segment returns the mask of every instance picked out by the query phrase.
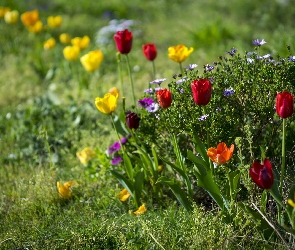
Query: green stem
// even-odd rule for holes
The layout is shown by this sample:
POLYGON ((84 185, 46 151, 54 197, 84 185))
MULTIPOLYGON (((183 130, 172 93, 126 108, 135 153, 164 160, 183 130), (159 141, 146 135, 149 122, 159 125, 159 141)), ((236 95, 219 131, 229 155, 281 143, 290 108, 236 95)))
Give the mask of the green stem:
MULTIPOLYGON (((152 61, 152 65, 153 73, 152 75, 153 79, 151 80, 155 80, 156 78, 156 72, 155 65, 154 61, 152 61)), ((150 85, 149 86, 150 88, 150 85)))
POLYGON ((280 184, 279 189, 282 196, 283 183, 285 172, 285 165, 286 151, 285 147, 286 141, 286 120, 287 119, 283 118, 283 128, 282 145, 282 165, 281 169, 280 184))
POLYGON ((124 97, 123 81, 122 69, 121 56, 121 55, 118 51, 117 55, 118 71, 120 82, 121 92, 121 96, 124 97))
POLYGON ((121 141, 119 134, 115 125, 114 119, 112 113, 110 113, 110 115, 112 123, 113 126, 117 135, 120 145, 121 148, 124 153, 124 149, 122 144, 121 141))
POLYGON ((182 64, 183 63, 179 62, 180 70, 181 74, 183 74, 183 69, 182 64))
POLYGON ((229 182, 230 194, 230 206, 231 208, 233 203, 232 188, 232 184, 230 183, 232 183, 230 178, 229 169, 228 167, 225 167, 227 173, 227 177, 229 182))
POLYGON ((129 78, 131 86, 133 101, 134 108, 136 107, 136 103, 134 91, 134 87, 131 73, 131 69, 129 59, 128 54, 126 54, 127 65, 129 78))
MULTIPOLYGON (((210 135, 208 129, 208 123, 206 120, 206 139, 207 149, 209 149, 210 145, 210 135)), ((211 160, 209 162, 211 171, 212 171, 213 176, 214 174, 214 166, 212 161, 211 160)), ((203 108, 203 114, 205 115, 207 114, 206 107, 207 106, 202 106, 203 108)))

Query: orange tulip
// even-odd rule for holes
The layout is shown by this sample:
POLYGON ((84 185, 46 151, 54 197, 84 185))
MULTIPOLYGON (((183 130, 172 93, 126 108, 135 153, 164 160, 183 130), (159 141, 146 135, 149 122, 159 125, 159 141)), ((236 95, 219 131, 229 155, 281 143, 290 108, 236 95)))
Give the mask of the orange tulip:
POLYGON ((212 161, 217 163, 219 164, 223 164, 227 162, 232 156, 234 150, 234 146, 233 143, 229 149, 224 142, 222 142, 217 145, 217 149, 212 147, 208 149, 207 154, 212 161))

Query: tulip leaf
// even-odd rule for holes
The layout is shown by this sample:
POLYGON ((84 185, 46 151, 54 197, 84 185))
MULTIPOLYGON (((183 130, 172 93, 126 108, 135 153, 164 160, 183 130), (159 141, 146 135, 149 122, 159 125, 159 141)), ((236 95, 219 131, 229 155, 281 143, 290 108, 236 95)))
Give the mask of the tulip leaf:
POLYGON ((207 164, 208 166, 209 164, 209 158, 207 154, 207 152, 205 146, 202 142, 197 135, 193 135, 193 139, 195 143, 195 150, 200 154, 203 159, 207 164))
POLYGON ((144 173, 143 171, 139 171, 136 175, 135 177, 134 188, 135 198, 138 204, 139 204, 139 202, 141 195, 143 187, 144 177, 144 173))
POLYGON ((126 152, 123 152, 123 155, 124 165, 126 169, 126 172, 129 178, 129 179, 133 180, 133 167, 129 157, 126 152))
POLYGON ((260 208, 260 209, 265 215, 266 211, 266 207, 268 198, 267 195, 267 190, 264 190, 261 196, 260 205, 261 203, 260 208))
POLYGON ((232 188, 233 196, 233 198, 235 198, 238 192, 238 186, 240 177, 240 173, 241 174, 239 170, 236 170, 234 171, 229 174, 232 188))
POLYGON ((274 182, 272 186, 269 190, 270 193, 277 203, 277 205, 281 205, 279 206, 284 207, 284 205, 282 203, 282 195, 280 194, 279 187, 279 178, 277 176, 276 172, 273 171, 274 178, 274 182))
POLYGON ((174 182, 175 181, 164 176, 163 176, 159 178, 156 183, 163 183, 169 186, 175 196, 180 203, 187 211, 192 211, 193 209, 191 204, 188 198, 187 197, 186 193, 174 182))
POLYGON ((131 182, 125 177, 116 171, 115 170, 111 170, 111 172, 118 180, 123 187, 126 188, 131 195, 134 196, 134 193, 133 195, 134 188, 131 182))
POLYGON ((188 150, 187 153, 187 155, 188 159, 192 161, 198 168, 200 172, 201 173, 206 174, 204 173, 207 173, 205 172, 210 170, 210 167, 202 158, 195 155, 194 155, 192 151, 188 150))

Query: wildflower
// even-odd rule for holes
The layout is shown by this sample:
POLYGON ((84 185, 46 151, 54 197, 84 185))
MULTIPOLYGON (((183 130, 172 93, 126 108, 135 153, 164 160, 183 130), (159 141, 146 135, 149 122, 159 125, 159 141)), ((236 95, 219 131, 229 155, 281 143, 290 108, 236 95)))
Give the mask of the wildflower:
POLYGON ((118 141, 115 142, 115 143, 111 145, 108 149, 108 153, 111 154, 112 154, 120 150, 121 148, 120 142, 118 141))
POLYGON ((187 81, 188 80, 190 79, 186 76, 182 78, 177 81, 176 80, 176 84, 181 84, 187 81))
POLYGON ((206 72, 209 72, 213 70, 214 68, 215 67, 208 64, 207 63, 204 67, 206 72))
POLYGON ((100 65, 103 59, 103 53, 100 51, 102 50, 93 50, 95 51, 91 51, 81 57, 80 60, 82 64, 86 71, 92 72, 93 71, 97 69, 100 65))
POLYGON ((230 148, 227 148, 226 144, 223 142, 222 142, 217 145, 217 149, 212 147, 208 149, 207 154, 212 161, 217 163, 219 164, 223 164, 227 162, 232 156, 234 149, 234 145, 232 144, 230 148))
POLYGON ((157 79, 150 82, 150 84, 158 84, 159 85, 163 82, 167 80, 168 79, 164 78, 162 79, 157 79))
POLYGON ((67 33, 62 33, 61 35, 60 33, 59 39, 62 44, 70 44, 71 42, 71 36, 67 33))
POLYGON ((180 63, 186 60, 191 53, 192 53, 194 49, 192 47, 189 49, 185 46, 183 44, 179 44, 181 45, 173 46, 169 47, 168 50, 168 57, 174 61, 180 63))
POLYGON ((78 46, 81 50, 82 50, 88 47, 88 46, 90 42, 90 38, 87 36, 83 36, 85 37, 76 37, 72 39, 71 40, 72 45, 78 46))
POLYGON ((252 64, 255 60, 251 58, 248 58, 246 59, 248 63, 252 64))
POLYGON ((125 31, 117 31, 115 35, 114 34, 114 39, 116 44, 117 50, 122 54, 127 54, 131 51, 132 45, 132 38, 133 40, 132 32, 131 32, 127 29, 123 30, 125 31))
POLYGON ((109 93, 106 93, 103 98, 97 97, 95 100, 95 104, 98 110, 103 113, 105 114, 109 114, 115 111, 117 106, 117 97, 109 93))
POLYGON ((190 65, 185 67, 186 69, 191 71, 195 69, 198 65, 196 64, 188 64, 190 65))
POLYGON ((33 33, 37 33, 41 32, 43 28, 43 24, 42 21, 38 20, 35 24, 31 26, 27 26, 28 30, 33 33))
POLYGON ((9 11, 5 13, 4 18, 5 22, 9 24, 14 24, 18 21, 19 17, 19 12, 16 10, 12 10, 14 11, 9 11))
POLYGON ((154 101, 153 99, 146 97, 141 100, 138 100, 138 103, 141 107, 146 108, 151 105, 154 101))
POLYGON ((75 46, 66 46, 63 50, 63 54, 66 60, 72 61, 76 60, 79 56, 80 52, 80 48, 74 45, 75 46))
POLYGON ((232 95, 234 95, 235 91, 231 88, 227 89, 223 92, 224 97, 225 96, 228 97, 232 95))
POLYGON ((147 59, 148 60, 152 61, 156 58, 157 54, 157 52, 155 44, 151 43, 150 43, 143 45, 142 48, 144 54, 147 59))
POLYGON ((270 189, 272 186, 274 181, 274 177, 273 175, 271 162, 266 158, 265 157, 263 164, 260 164, 259 161, 254 161, 251 168, 250 167, 249 172, 250 176, 256 185, 263 189, 270 189))
POLYGON ((74 182, 75 181, 69 181, 63 184, 61 182, 57 182, 57 188, 59 193, 62 198, 68 199, 72 197, 72 192, 71 187, 73 186, 74 182))
POLYGON ((135 113, 131 112, 132 113, 128 113, 126 116, 126 124, 129 129, 137 129, 139 127, 140 117, 137 117, 139 116, 135 113))
POLYGON ((197 119, 200 121, 205 121, 209 115, 210 114, 206 114, 204 115, 203 115, 197 119))
POLYGON ((152 88, 147 88, 149 89, 146 89, 143 91, 144 93, 153 94, 154 92, 152 88))
POLYGON ((278 115, 282 118, 287 118, 291 116, 292 116, 293 112, 294 100, 292 94, 288 92, 280 92, 282 93, 278 93, 276 97, 276 111, 278 115))
POLYGON ((62 17, 58 15, 59 16, 49 16, 47 19, 47 23, 49 27, 54 28, 60 27, 62 23, 62 17))
POLYGON ((138 209, 138 210, 135 211, 134 214, 137 215, 141 214, 146 212, 147 210, 145 206, 145 204, 141 205, 138 209))
POLYGON ((5 14, 10 11, 12 10, 8 7, 4 7, 0 6, 0 18, 4 18, 5 14))
POLYGON ((116 156, 111 160, 111 164, 114 165, 116 165, 120 163, 121 161, 122 163, 122 157, 120 156, 116 156))
POLYGON ((48 50, 53 48, 56 44, 56 42, 54 38, 49 38, 49 39, 45 41, 43 45, 44 49, 48 50))
POLYGON ((184 89, 180 89, 179 91, 181 94, 184 93, 184 89))
POLYGON ((28 27, 31 27, 35 25, 39 20, 39 14, 38 10, 32 10, 34 11, 30 11, 24 12, 21 16, 21 20, 24 25, 28 27))
POLYGON ((87 147, 85 148, 81 151, 76 153, 76 155, 82 164, 85 165, 89 162, 88 161, 95 157, 95 153, 91 148, 87 147))
POLYGON ((160 90, 162 90, 162 88, 161 87, 158 87, 153 90, 156 92, 160 90))
POLYGON ((165 87, 165 89, 157 91, 156 94, 159 105, 163 108, 167 108, 171 106, 172 100, 172 96, 171 92, 167 89, 165 87))
POLYGON ((253 40, 252 43, 253 44, 258 46, 259 47, 262 45, 266 44, 266 42, 263 38, 262 40, 256 39, 257 40, 253 40))
POLYGON ((124 202, 125 201, 130 197, 130 193, 128 192, 126 188, 125 188, 121 191, 120 192, 118 195, 118 199, 119 197, 120 201, 124 202))
POLYGON ((159 104, 157 103, 153 103, 147 107, 146 110, 151 113, 152 113, 156 112, 159 108, 159 104))
POLYGON ((209 103, 211 96, 212 91, 212 87, 210 81, 207 79, 200 79, 198 80, 194 80, 191 84, 192 93, 194 101, 197 105, 206 105, 209 103))
POLYGON ((111 87, 113 88, 109 89, 109 93, 110 93, 118 98, 119 96, 119 90, 115 87, 111 87))
POLYGON ((232 48, 231 50, 226 52, 228 54, 232 56, 234 56, 237 50, 236 48, 232 48))
POLYGON ((289 60, 293 62, 295 62, 295 56, 289 56, 289 60))

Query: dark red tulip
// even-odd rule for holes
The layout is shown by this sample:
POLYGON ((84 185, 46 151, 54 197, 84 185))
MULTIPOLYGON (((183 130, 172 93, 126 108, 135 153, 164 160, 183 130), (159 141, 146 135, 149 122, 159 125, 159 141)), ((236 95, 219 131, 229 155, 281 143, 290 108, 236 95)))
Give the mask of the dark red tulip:
POLYGON ((142 46, 142 48, 143 52, 145 56, 148 60, 152 61, 156 58, 157 54, 157 52, 155 44, 151 43, 149 43, 142 46))
POLYGON ((129 129, 137 129, 139 126, 140 119, 136 113, 131 112, 132 113, 128 113, 126 116, 126 124, 129 129))
POLYGON ((123 30, 125 31, 119 31, 114 34, 114 38, 116 45, 118 51, 122 54, 127 54, 131 51, 132 45, 132 32, 131 32, 127 29, 123 30))
POLYGON ((209 103, 211 96, 212 91, 212 87, 210 81, 207 79, 197 79, 199 80, 194 80, 191 84, 192 93, 194 101, 197 105, 206 105, 209 103))
POLYGON ((156 92, 157 99, 159 104, 162 108, 167 108, 171 106, 172 100, 172 96, 171 92, 168 89, 164 88, 166 89, 162 89, 156 92))
POLYGON ((257 161, 253 162, 252 166, 249 171, 250 172, 250 176, 256 185, 263 189, 270 189, 272 186, 274 181, 274 177, 273 175, 271 162, 266 158, 265 157, 263 164, 260 164, 259 161, 257 161))
POLYGON ((276 97, 276 111, 278 115, 282 118, 286 118, 290 117, 293 113, 294 100, 292 94, 288 92, 280 92, 282 93, 278 93, 276 97))

